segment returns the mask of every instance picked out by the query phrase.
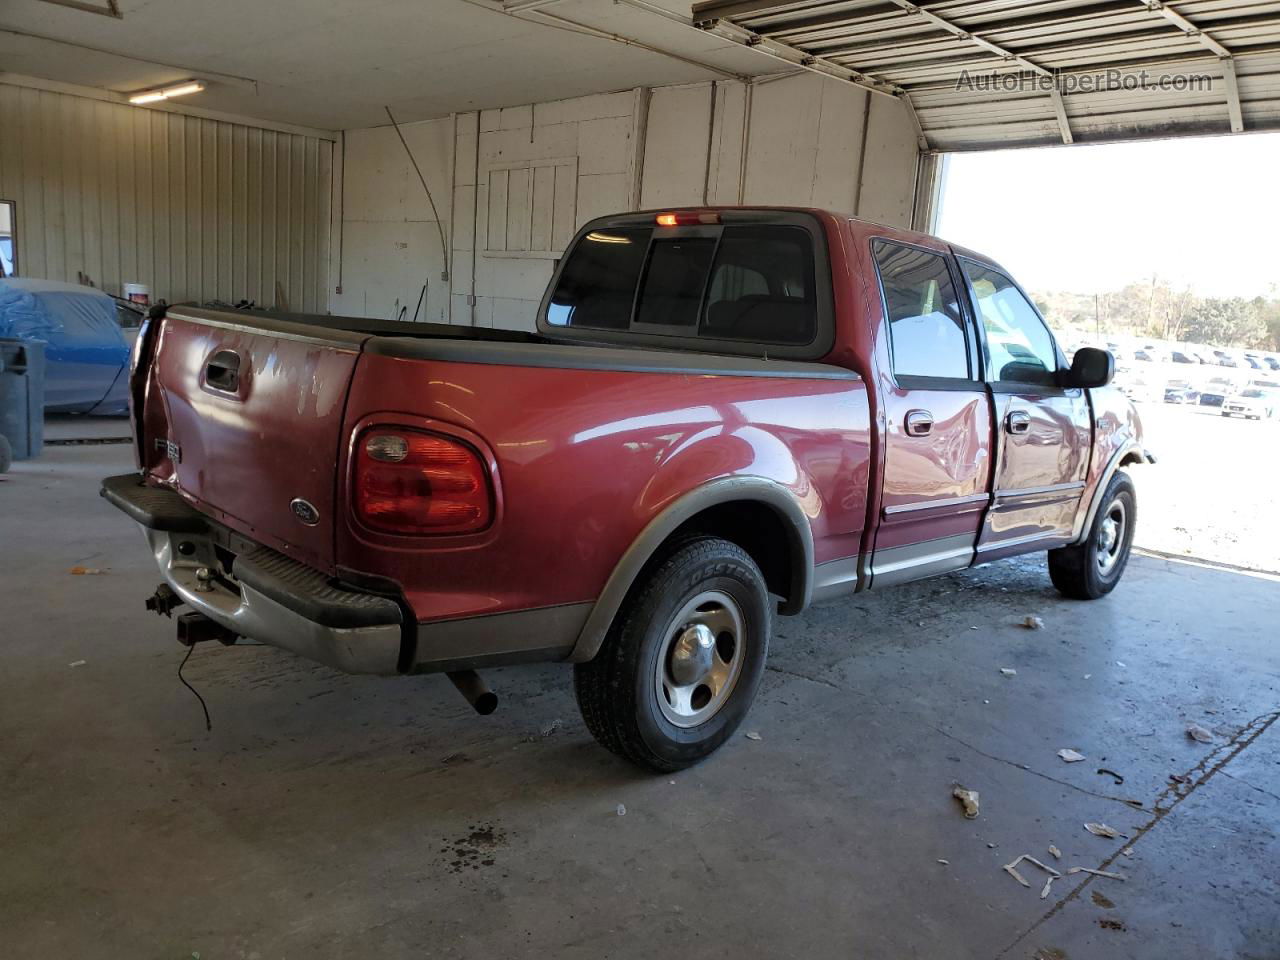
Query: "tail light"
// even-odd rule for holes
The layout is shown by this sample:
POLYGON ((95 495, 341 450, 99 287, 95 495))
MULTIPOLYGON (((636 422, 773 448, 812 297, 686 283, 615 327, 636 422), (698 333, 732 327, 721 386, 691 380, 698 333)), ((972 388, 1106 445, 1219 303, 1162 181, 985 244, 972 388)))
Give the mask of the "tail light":
POLYGON ((374 428, 361 435, 356 446, 354 504, 357 517, 371 529, 394 534, 411 535, 468 533, 484 529, 492 520, 492 501, 486 465, 474 448, 458 440, 441 435, 398 428, 374 428))

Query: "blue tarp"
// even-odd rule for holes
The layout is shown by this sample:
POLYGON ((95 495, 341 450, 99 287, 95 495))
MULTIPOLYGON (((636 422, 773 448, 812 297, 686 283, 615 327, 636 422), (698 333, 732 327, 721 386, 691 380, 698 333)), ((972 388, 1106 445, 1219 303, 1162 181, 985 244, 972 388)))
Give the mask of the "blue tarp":
POLYGON ((97 414, 118 414, 127 412, 127 369, 130 347, 118 324, 115 301, 101 291, 80 285, 37 279, 0 279, 0 336, 42 341, 45 345, 46 361, 45 410, 60 412, 91 412, 97 414))

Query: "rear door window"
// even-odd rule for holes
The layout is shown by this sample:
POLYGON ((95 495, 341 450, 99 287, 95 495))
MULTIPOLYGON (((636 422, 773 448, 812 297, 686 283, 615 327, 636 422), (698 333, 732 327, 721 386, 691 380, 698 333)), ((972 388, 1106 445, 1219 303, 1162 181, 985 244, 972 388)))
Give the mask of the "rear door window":
POLYGON ((920 377, 970 380, 969 338, 946 257, 923 249, 877 240, 874 249, 889 324, 893 371, 897 377, 920 377))

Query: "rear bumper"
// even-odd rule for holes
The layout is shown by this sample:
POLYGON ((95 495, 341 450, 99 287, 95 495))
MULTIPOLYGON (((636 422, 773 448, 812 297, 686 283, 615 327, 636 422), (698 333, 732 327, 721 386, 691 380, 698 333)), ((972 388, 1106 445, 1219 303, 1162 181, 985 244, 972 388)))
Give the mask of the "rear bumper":
POLYGON ((401 607, 391 598, 336 587, 322 573, 237 535, 206 518, 170 489, 144 486, 138 474, 104 479, 101 494, 141 526, 163 579, 188 606, 240 636, 285 649, 344 672, 387 675, 399 673, 404 634, 401 607))

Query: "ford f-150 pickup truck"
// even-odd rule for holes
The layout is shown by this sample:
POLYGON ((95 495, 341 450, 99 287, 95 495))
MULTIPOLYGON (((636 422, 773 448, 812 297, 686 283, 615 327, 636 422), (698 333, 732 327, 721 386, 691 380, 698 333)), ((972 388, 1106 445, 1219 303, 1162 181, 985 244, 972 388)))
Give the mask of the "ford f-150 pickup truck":
POLYGON ((797 615, 809 605, 1032 551, 1048 551, 1051 581, 1069 598, 1098 599, 1115 588, 1127 564, 1136 518, 1136 491, 1123 468, 1148 459, 1135 408, 1112 387, 1112 355, 1082 348, 1069 364, 1030 299, 996 262, 931 237, 808 209, 702 208, 597 218, 579 231, 553 273, 532 333, 327 317, 245 314, 176 306, 154 311, 135 345, 130 385, 139 473, 105 479, 102 494, 141 525, 164 580, 147 606, 165 614, 182 605, 180 640, 253 638, 349 672, 394 675, 446 672, 482 713, 497 703, 475 670, 539 660, 573 663, 575 692, 588 729, 607 749, 657 771, 683 768, 715 751, 744 719, 763 675, 774 615, 797 615))

